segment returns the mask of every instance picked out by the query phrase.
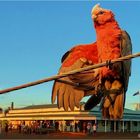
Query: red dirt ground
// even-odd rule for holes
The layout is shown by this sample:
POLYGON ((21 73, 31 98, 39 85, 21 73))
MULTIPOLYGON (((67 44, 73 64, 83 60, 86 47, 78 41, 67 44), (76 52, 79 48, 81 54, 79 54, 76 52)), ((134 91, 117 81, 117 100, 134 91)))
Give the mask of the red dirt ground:
POLYGON ((131 132, 119 133, 121 132, 111 133, 101 133, 97 132, 95 136, 91 135, 88 135, 84 133, 80 133, 66 132, 58 132, 47 134, 24 134, 22 133, 20 134, 16 132, 8 132, 8 134, 5 134, 4 131, 1 135, 0 133, 0 139, 140 139, 140 131, 139 133, 137 132, 129 133, 131 132))

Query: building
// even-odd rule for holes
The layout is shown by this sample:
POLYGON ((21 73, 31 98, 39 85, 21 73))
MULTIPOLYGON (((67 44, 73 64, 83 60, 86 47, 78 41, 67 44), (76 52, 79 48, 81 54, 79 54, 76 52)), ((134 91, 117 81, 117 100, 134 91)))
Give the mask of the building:
POLYGON ((140 111, 135 111, 127 109, 124 110, 124 114, 123 119, 119 120, 111 120, 103 119, 101 113, 98 106, 93 109, 90 111, 84 111, 83 108, 83 104, 79 109, 75 107, 75 111, 64 111, 62 108, 60 109, 57 108, 57 105, 48 104, 46 105, 37 105, 29 106, 22 108, 13 108, 9 109, 6 113, 1 113, 0 116, 0 121, 2 121, 4 127, 4 123, 8 121, 11 125, 12 124, 16 129, 19 124, 24 122, 26 125, 30 125, 32 123, 36 121, 47 121, 53 124, 57 121, 61 126, 60 130, 63 131, 71 131, 70 129, 70 125, 73 125, 73 131, 77 131, 75 126, 79 125, 79 131, 83 131, 86 129, 85 127, 89 121, 92 124, 96 123, 98 127, 97 131, 102 132, 127 132, 125 131, 132 132, 139 132, 140 130, 140 111))
POLYGON ((135 109, 135 110, 140 111, 140 103, 133 103, 133 105, 135 109))

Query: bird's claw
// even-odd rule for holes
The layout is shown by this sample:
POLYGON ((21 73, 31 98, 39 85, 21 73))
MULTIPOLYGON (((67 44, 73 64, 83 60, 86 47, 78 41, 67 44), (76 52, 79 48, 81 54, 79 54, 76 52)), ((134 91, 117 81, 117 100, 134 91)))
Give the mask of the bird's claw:
POLYGON ((106 66, 107 68, 112 69, 112 65, 113 65, 111 61, 112 60, 106 60, 106 66))

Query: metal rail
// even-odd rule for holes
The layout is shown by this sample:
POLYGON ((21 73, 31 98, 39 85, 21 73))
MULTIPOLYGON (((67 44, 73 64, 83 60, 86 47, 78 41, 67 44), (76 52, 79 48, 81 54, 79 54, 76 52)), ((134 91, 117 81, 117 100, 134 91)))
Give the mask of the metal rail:
MULTIPOLYGON (((17 86, 9 88, 2 90, 0 90, 0 94, 2 94, 13 91, 29 87, 33 86, 47 82, 54 80, 56 80, 70 75, 78 73, 85 71, 87 71, 93 69, 102 67, 108 65, 106 62, 101 62, 103 63, 100 63, 93 65, 78 69, 65 73, 64 73, 57 75, 56 75, 43 79, 31 82, 17 86)), ((140 56, 140 53, 136 53, 131 55, 130 55, 118 58, 118 59, 109 60, 110 64, 113 64, 119 62, 125 61, 130 59, 135 58, 140 56)))

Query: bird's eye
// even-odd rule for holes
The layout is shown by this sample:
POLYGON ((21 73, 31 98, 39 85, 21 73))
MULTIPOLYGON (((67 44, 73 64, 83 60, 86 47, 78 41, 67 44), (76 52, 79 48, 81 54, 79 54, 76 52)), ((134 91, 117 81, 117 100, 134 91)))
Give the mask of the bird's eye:
POLYGON ((101 11, 97 14, 103 14, 105 12, 101 11))

